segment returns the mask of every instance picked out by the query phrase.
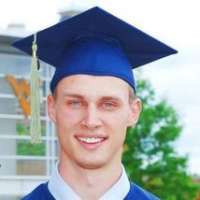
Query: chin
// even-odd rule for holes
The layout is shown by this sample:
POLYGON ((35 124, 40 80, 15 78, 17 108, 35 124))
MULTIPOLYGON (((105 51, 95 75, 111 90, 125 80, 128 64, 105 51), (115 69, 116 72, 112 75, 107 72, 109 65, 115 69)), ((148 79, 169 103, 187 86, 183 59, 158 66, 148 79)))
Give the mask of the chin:
POLYGON ((81 161, 83 162, 80 161, 76 163, 82 168, 85 169, 98 169, 103 167, 109 162, 97 161, 87 162, 81 161))

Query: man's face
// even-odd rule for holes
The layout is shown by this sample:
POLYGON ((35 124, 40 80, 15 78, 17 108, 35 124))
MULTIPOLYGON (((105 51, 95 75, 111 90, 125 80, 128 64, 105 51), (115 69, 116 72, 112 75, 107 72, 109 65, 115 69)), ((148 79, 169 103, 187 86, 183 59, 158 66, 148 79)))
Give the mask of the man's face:
POLYGON ((56 125, 58 137, 60 145, 60 160, 64 159, 84 168, 88 169, 99 168, 111 163, 115 164, 121 161, 121 155, 127 127, 130 126, 137 121, 140 110, 140 102, 137 98, 130 103, 128 84, 122 80, 114 77, 106 76, 74 75, 62 79, 58 84, 56 90, 56 96, 48 96, 48 106, 49 116, 56 125))

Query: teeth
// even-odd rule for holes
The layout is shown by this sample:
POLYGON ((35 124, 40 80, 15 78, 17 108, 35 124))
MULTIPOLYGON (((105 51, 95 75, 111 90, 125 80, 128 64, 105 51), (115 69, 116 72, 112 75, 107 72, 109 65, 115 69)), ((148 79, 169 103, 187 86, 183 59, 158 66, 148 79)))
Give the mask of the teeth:
POLYGON ((79 137, 79 140, 86 143, 95 143, 100 142, 104 139, 102 138, 90 137, 84 138, 86 137, 79 137))

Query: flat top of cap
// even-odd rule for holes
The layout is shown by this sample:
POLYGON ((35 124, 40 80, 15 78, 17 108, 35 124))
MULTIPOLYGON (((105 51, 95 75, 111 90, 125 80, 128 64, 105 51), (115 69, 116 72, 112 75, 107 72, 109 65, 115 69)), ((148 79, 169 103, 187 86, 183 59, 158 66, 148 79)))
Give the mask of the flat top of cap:
MULTIPOLYGON (((112 38, 118 41, 128 58, 131 64, 132 68, 135 68, 151 62, 166 56, 176 53, 177 51, 163 43, 141 31, 133 26, 125 22, 102 9, 98 7, 94 7, 71 18, 38 32, 37 35, 38 52, 37 53, 39 58, 45 62, 58 68, 66 50, 70 47, 71 43, 81 38, 88 37, 95 37, 99 36, 107 38, 112 38)), ((33 35, 32 35, 14 43, 13 46, 31 55, 33 50, 31 48, 33 40, 33 35)))

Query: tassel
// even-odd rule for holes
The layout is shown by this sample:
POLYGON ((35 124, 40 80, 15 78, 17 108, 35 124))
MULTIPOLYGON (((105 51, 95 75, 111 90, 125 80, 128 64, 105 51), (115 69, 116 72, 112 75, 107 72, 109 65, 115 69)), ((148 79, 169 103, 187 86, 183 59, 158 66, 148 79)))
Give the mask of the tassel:
POLYGON ((34 39, 32 45, 32 56, 31 75, 31 122, 30 129, 31 139, 31 143, 41 143, 41 130, 40 111, 40 83, 38 63, 37 52, 37 36, 38 35, 34 34, 34 39))

